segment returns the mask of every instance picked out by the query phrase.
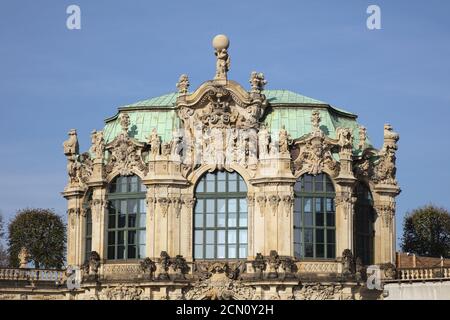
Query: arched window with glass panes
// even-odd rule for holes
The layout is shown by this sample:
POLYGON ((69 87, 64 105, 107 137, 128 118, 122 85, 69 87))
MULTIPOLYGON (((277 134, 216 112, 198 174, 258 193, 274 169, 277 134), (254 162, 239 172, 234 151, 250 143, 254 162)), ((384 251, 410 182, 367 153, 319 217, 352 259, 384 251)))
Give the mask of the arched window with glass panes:
POLYGON ((335 206, 334 202, 335 196, 335 190, 332 182, 326 174, 320 174, 315 176, 306 174, 301 177, 294 186, 295 197, 294 212, 294 254, 296 258, 315 259, 335 259, 336 228, 335 227, 335 206))
POLYGON ((241 176, 235 172, 231 173, 227 172, 206 173, 197 184, 195 194, 196 202, 194 216, 194 258, 198 260, 219 259, 239 259, 247 257, 248 243, 248 223, 247 196, 247 187, 245 182, 241 176))
POLYGON ((145 258, 146 244, 146 187, 142 184, 141 179, 137 176, 119 176, 110 183, 108 190, 107 247, 107 258, 110 260, 128 260, 141 259, 145 258))
POLYGON ((355 187, 353 196, 356 197, 356 202, 354 208, 354 238, 355 256, 361 259, 362 264, 368 265, 372 264, 374 260, 374 237, 375 233, 374 226, 374 212, 372 195, 368 187, 364 183, 358 182, 355 187))

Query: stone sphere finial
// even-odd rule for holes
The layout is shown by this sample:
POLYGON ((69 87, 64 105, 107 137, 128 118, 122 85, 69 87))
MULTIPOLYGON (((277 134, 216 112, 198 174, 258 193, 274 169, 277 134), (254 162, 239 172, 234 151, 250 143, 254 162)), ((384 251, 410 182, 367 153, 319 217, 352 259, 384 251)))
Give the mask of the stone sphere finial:
POLYGON ((222 34, 215 36, 212 43, 214 48, 215 49, 217 50, 228 49, 230 42, 227 36, 222 34))

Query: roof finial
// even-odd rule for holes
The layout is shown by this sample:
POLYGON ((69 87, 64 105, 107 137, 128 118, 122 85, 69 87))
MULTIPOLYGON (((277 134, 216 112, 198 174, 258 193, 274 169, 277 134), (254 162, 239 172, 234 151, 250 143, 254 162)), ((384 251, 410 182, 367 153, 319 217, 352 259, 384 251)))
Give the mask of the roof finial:
POLYGON ((216 74, 214 80, 223 81, 227 82, 227 73, 230 68, 230 58, 227 50, 230 43, 228 37, 224 35, 217 35, 213 40, 213 46, 215 50, 215 54, 217 58, 216 67, 216 74))

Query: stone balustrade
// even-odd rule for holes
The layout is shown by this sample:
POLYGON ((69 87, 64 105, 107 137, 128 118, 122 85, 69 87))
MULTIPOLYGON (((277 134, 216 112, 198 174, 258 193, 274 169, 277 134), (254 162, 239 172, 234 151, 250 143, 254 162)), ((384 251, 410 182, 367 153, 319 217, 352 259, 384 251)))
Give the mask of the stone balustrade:
POLYGON ((397 280, 405 280, 409 281, 414 280, 422 280, 445 279, 450 279, 450 267, 433 267, 429 268, 404 268, 398 269, 397 280))
POLYGON ((0 281, 4 280, 7 281, 9 280, 18 281, 22 280, 36 282, 41 281, 62 283, 65 279, 65 271, 59 270, 32 269, 7 268, 0 268, 0 281))

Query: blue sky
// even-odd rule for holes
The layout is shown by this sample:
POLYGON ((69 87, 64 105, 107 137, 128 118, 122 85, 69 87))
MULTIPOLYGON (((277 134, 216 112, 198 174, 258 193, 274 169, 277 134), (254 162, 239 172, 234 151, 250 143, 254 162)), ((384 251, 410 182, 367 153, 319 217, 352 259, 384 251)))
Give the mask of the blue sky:
POLYGON ((384 122, 390 122, 401 136, 398 155, 398 179, 403 190, 398 199, 397 223, 400 231, 402 218, 407 211, 430 202, 450 208, 450 182, 448 126, 450 115, 450 2, 434 0, 422 1, 362 1, 205 1, 122 1, 2 0, 0 7, 0 209, 9 220, 20 207, 50 207, 65 216, 65 201, 60 194, 66 183, 66 162, 61 146, 69 129, 78 128, 81 150, 89 149, 89 134, 94 129, 101 129, 105 118, 115 114, 118 106, 174 91, 180 73, 189 73, 192 88, 214 76, 214 58, 210 42, 215 34, 224 33, 230 37, 232 65, 229 77, 247 86, 250 71, 263 71, 269 82, 267 89, 289 89, 332 104, 358 114, 360 123, 366 126, 371 140, 378 147, 382 146, 384 122), (80 5, 82 14, 82 30, 66 29, 66 7, 71 4, 80 5), (367 8, 371 4, 380 5, 382 15, 382 30, 371 31, 366 28, 367 8))

